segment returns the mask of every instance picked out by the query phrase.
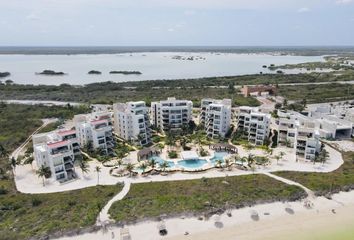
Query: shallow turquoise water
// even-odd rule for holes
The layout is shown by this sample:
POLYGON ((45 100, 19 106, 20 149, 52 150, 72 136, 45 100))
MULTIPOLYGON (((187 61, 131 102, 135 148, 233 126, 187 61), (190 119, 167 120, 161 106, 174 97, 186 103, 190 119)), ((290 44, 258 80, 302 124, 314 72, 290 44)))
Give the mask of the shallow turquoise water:
POLYGON ((153 159, 159 164, 163 164, 161 163, 166 162, 168 163, 168 167, 170 168, 175 166, 175 163, 171 161, 168 161, 163 159, 159 156, 152 156, 154 157, 150 157, 149 159, 153 159))
POLYGON ((210 160, 211 162, 215 164, 217 162, 215 161, 222 160, 220 161, 224 162, 223 158, 228 155, 230 154, 226 152, 215 152, 214 155, 210 160))
POLYGON ((184 160, 178 161, 178 165, 180 165, 182 167, 190 169, 195 169, 203 167, 207 162, 206 160, 200 159, 192 159, 188 160, 184 160))

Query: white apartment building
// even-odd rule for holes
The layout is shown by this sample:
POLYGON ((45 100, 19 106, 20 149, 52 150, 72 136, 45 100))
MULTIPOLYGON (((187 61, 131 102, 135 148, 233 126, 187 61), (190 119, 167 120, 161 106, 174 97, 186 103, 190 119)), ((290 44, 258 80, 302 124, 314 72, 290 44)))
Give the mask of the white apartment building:
POLYGON ((169 98, 163 101, 157 102, 151 102, 151 119, 154 126, 161 129, 163 131, 175 130, 179 129, 184 125, 188 124, 192 119, 192 111, 193 105, 192 101, 184 100, 178 100, 175 98, 169 98))
POLYGON ((271 116, 272 115, 260 112, 258 108, 245 106, 243 106, 238 109, 237 118, 237 129, 244 131, 244 134, 248 137, 248 141, 253 144, 258 145, 263 145, 268 138, 269 134, 271 116))
POLYGON ((286 112, 278 111, 279 118, 276 120, 276 124, 278 133, 278 144, 282 145, 286 145, 295 149, 297 157, 309 160, 314 160, 317 154, 320 150, 321 145, 319 139, 320 135, 318 130, 316 127, 316 122, 312 119, 297 112, 291 111, 286 112))
POLYGON ((151 143, 151 131, 150 126, 148 109, 144 101, 135 102, 119 103, 113 105, 114 115, 114 131, 119 137, 128 141, 132 141, 139 145, 143 146, 151 143))
POLYGON ((99 112, 94 114, 82 115, 77 115, 74 117, 74 121, 76 128, 77 134, 79 141, 81 147, 83 147, 90 143, 92 144, 93 149, 97 150, 101 150, 105 154, 113 154, 114 141, 112 131, 112 121, 110 117, 110 113, 103 113, 99 112))
POLYGON ((59 130, 61 131, 56 131, 34 135, 32 138, 33 141, 34 157, 38 168, 42 166, 49 167, 51 172, 51 177, 56 180, 62 182, 75 178, 76 178, 76 175, 74 167, 74 161, 81 158, 80 146, 77 137, 76 130, 59 130))
POLYGON ((328 139, 350 139, 353 133, 354 124, 351 122, 347 120, 338 118, 338 117, 332 115, 328 115, 326 116, 322 116, 322 117, 315 120, 316 122, 316 127, 319 129, 320 137, 328 139))
POLYGON ((231 108, 231 99, 216 100, 214 99, 202 99, 201 104, 201 112, 199 118, 200 122, 203 126, 208 136, 213 138, 218 137, 223 137, 227 134, 230 129, 231 123, 231 117, 232 113, 231 108))

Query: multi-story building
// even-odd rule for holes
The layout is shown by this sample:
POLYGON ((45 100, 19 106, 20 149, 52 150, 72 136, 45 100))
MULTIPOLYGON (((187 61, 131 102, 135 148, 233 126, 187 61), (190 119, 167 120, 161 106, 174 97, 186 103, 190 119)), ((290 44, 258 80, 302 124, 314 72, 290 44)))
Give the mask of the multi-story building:
POLYGON ((201 104, 201 111, 199 119, 200 124, 202 124, 208 136, 213 138, 216 137, 223 137, 227 134, 230 129, 231 123, 231 117, 232 113, 231 108, 231 99, 216 100, 214 99, 202 99, 201 104))
POLYGON ((258 108, 243 106, 238 109, 237 118, 237 129, 242 130, 247 137, 249 142, 256 145, 264 145, 267 138, 268 140, 271 115, 264 113, 260 112, 258 108))
POLYGON ((186 100, 176 100, 176 98, 168 98, 167 100, 158 102, 151 102, 151 116, 152 122, 155 127, 159 128, 163 131, 176 130, 180 129, 182 126, 188 124, 192 119, 192 114, 193 102, 186 100))
POLYGON ((278 132, 278 144, 286 145, 295 149, 297 157, 309 160, 314 160, 317 154, 320 150, 321 145, 319 139, 320 136, 314 120, 297 112, 291 111, 286 112, 278 111, 278 115, 279 117, 276 121, 276 129, 278 132))
POLYGON ((151 133, 148 110, 144 101, 140 101, 138 102, 118 103, 113 105, 114 113, 114 130, 117 135, 121 138, 128 141, 132 141, 139 145, 145 145, 151 143, 151 133))
POLYGON ((38 167, 44 166, 50 168, 52 178, 61 182, 62 182, 76 178, 76 175, 74 167, 74 161, 81 158, 80 146, 77 137, 76 130, 63 130, 59 131, 56 131, 34 135, 32 138, 33 142, 34 158, 38 167))
POLYGON ((79 141, 81 147, 88 146, 86 145, 91 144, 92 148, 95 150, 99 150, 103 153, 108 155, 113 154, 114 140, 112 132, 112 121, 108 113, 102 114, 104 113, 93 113, 95 114, 83 115, 77 115, 74 117, 74 121, 76 128, 77 134, 79 141))
POLYGON ((319 136, 318 131, 317 131, 313 128, 307 128, 299 127, 296 132, 296 136, 295 137, 296 141, 294 146, 296 151, 296 154, 298 158, 303 158, 307 160, 315 160, 316 156, 316 152, 317 153, 320 151, 321 145, 319 141, 319 136))

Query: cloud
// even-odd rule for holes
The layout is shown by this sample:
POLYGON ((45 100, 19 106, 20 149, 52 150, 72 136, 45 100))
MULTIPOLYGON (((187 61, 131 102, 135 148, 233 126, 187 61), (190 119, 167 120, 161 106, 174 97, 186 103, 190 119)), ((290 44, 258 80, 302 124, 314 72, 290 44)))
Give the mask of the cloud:
POLYGON ((187 16, 194 15, 196 14, 196 11, 194 10, 185 10, 184 13, 184 15, 189 15, 187 16))
POLYGON ((174 32, 176 30, 174 28, 170 28, 166 30, 169 32, 174 32))
POLYGON ((336 4, 345 5, 345 4, 349 4, 354 2, 354 0, 336 0, 336 4))
POLYGON ((308 7, 304 7, 297 10, 298 13, 303 13, 311 11, 310 10, 308 7))
POLYGON ((36 21, 40 20, 40 19, 39 15, 35 13, 33 13, 29 14, 27 17, 26 15, 26 19, 32 21, 36 21))

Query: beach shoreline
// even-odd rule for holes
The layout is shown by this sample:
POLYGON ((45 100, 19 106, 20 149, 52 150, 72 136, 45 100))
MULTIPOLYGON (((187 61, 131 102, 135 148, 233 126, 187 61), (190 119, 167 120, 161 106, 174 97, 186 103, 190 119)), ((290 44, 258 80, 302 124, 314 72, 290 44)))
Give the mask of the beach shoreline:
MULTIPOLYGON (((336 236, 339 234, 344 236, 344 238, 331 238, 334 239, 353 239, 345 237, 354 235, 354 195, 354 191, 349 192, 342 192, 332 195, 332 199, 328 199, 324 197, 317 197, 310 200, 313 204, 313 208, 306 208, 304 205, 304 200, 295 202, 277 202, 252 206, 228 211, 220 215, 215 215, 207 219, 195 217, 178 217, 165 219, 164 223, 168 231, 168 235, 163 237, 158 234, 158 221, 146 221, 124 226, 129 229, 132 239, 152 239, 189 240, 214 239, 219 238, 224 240, 233 239, 243 240, 258 239, 301 239, 305 240, 316 239, 327 239, 322 236, 336 236), (254 213, 258 215, 258 220, 253 217, 254 213), (231 218, 227 213, 231 214, 231 218)), ((86 234, 59 238, 64 240, 81 239, 86 240, 103 239, 119 239, 120 231, 123 227, 117 227, 109 226, 105 231, 101 231, 86 234)))

